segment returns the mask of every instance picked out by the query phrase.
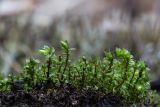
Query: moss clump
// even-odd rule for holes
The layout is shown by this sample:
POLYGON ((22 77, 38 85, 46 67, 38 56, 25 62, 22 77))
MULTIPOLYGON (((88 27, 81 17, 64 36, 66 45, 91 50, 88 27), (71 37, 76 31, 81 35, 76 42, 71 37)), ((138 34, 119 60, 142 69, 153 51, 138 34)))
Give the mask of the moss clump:
POLYGON ((94 58, 87 58, 83 56, 75 62, 71 61, 72 58, 71 51, 75 49, 69 47, 68 41, 61 41, 62 54, 56 55, 55 50, 56 49, 45 46, 39 51, 44 57, 46 61, 41 61, 37 59, 30 58, 30 59, 26 61, 23 72, 18 76, 10 76, 7 80, 2 78, 0 84, 0 88, 1 92, 6 91, 14 91, 13 84, 17 81, 22 81, 24 86, 23 89, 27 92, 29 92, 36 89, 34 88, 40 86, 39 90, 44 90, 48 92, 48 90, 56 91, 60 90, 57 87, 71 86, 75 88, 79 94, 89 90, 95 91, 101 94, 101 96, 109 95, 110 94, 115 95, 122 99, 122 102, 128 105, 137 104, 144 104, 148 102, 148 92, 150 89, 150 84, 148 76, 148 72, 149 70, 144 61, 135 61, 129 51, 125 49, 121 49, 117 48, 114 52, 105 52, 105 56, 103 59, 92 57, 94 58))

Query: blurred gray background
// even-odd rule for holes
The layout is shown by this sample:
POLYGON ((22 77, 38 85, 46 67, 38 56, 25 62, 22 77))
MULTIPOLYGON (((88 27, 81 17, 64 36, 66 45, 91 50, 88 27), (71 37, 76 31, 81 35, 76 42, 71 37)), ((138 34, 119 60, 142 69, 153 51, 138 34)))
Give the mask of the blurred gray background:
POLYGON ((93 56, 98 56, 102 57, 105 50, 113 50, 117 47, 122 48, 126 48, 131 51, 135 58, 136 59, 141 59, 145 60, 148 64, 151 70, 151 77, 156 79, 156 75, 160 75, 160 9, 160 0, 0 0, 0 67, 0 71, 7 75, 11 72, 16 74, 20 73, 23 68, 24 63, 26 58, 34 56, 34 57, 38 57, 37 50, 45 45, 54 46, 59 52, 59 41, 64 40, 68 40, 72 47, 77 48, 73 55, 76 60, 80 55, 93 56))

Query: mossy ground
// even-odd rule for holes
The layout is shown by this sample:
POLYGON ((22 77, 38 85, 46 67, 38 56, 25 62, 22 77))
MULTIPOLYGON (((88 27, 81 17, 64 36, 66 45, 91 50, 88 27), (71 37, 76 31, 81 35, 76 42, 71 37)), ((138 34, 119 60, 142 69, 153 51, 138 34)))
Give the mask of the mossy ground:
POLYGON ((122 106, 125 104, 122 102, 122 98, 119 97, 110 93, 110 94, 103 95, 100 93, 96 91, 92 90, 88 90, 80 92, 76 90, 76 88, 71 86, 70 84, 63 86, 51 87, 51 83, 48 87, 47 84, 43 85, 35 86, 34 89, 28 92, 25 91, 21 89, 22 85, 21 87, 22 84, 17 83, 14 85, 16 85, 15 89, 12 90, 12 92, 6 93, 0 93, 0 96, 1 102, 0 106, 23 106, 27 107, 31 106, 38 107, 43 106, 62 107, 117 107, 122 106))
POLYGON ((154 105, 159 103, 154 103, 154 98, 151 98, 151 95, 149 95, 150 87, 148 75, 149 70, 144 61, 135 61, 129 51, 122 49, 117 48, 115 52, 106 52, 103 59, 93 57, 89 59, 83 56, 78 61, 74 62, 71 61, 71 52, 73 49, 69 47, 68 41, 62 41, 61 43, 62 53, 57 56, 54 49, 47 46, 40 50, 40 53, 45 56, 45 61, 41 61, 36 59, 30 58, 26 63, 23 71, 19 76, 15 76, 11 75, 6 79, 1 76, 0 87, 0 96, 1 106, 43 106, 66 107, 110 107, 133 106, 142 106, 146 105, 149 106, 154 105))

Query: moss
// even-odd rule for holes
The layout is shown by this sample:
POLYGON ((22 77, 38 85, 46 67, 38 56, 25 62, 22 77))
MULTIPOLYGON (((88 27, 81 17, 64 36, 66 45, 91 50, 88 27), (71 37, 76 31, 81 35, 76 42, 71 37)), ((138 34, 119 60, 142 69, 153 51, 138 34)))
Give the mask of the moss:
POLYGON ((105 52, 105 56, 103 59, 94 57, 90 58, 83 56, 75 62, 71 61, 72 57, 71 53, 74 49, 69 47, 68 41, 62 41, 61 44, 62 54, 56 55, 54 48, 46 46, 39 51, 44 57, 45 62, 37 59, 31 58, 27 60, 22 73, 18 76, 10 76, 7 80, 2 78, 1 77, 0 88, 1 92, 6 91, 11 91, 15 90, 10 88, 13 86, 14 81, 23 81, 24 86, 24 90, 29 92, 35 89, 40 83, 43 88, 47 91, 53 88, 56 92, 58 89, 54 87, 62 87, 70 85, 76 89, 79 93, 83 93, 84 91, 93 90, 99 93, 103 96, 111 93, 122 98, 122 102, 128 105, 137 104, 147 104, 150 98, 148 98, 148 94, 150 90, 150 82, 148 76, 149 69, 143 60, 136 61, 128 50, 124 49, 117 48, 114 52, 105 52))

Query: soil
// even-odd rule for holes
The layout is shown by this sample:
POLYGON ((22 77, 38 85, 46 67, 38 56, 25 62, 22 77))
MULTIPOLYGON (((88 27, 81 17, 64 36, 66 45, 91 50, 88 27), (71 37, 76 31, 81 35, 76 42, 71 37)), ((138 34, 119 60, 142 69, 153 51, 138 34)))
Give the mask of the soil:
POLYGON ((97 92, 98 91, 88 90, 84 90, 80 92, 75 88, 70 85, 71 84, 66 85, 56 86, 52 83, 42 84, 35 85, 33 89, 32 90, 28 92, 23 90, 23 82, 19 81, 15 81, 17 82, 14 82, 11 88, 11 92, 5 93, 0 92, 0 106, 2 106, 9 107, 7 106, 30 107, 32 106, 37 107, 41 107, 45 106, 50 107, 119 107, 123 106, 122 99, 122 98, 115 96, 117 95, 109 94, 103 95, 97 92))

